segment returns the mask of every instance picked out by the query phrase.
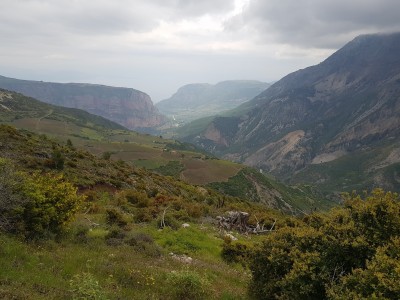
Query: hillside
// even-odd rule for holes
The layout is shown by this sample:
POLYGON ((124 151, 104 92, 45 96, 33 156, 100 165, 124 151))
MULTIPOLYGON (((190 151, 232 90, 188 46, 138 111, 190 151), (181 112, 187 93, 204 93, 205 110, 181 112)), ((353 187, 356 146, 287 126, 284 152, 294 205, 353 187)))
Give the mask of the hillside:
POLYGON ((182 128, 182 132, 190 132, 183 139, 225 158, 259 168, 291 183, 306 182, 319 185, 328 192, 357 189, 370 189, 375 186, 382 186, 388 189, 400 191, 400 182, 398 178, 400 163, 399 149, 400 121, 400 33, 384 35, 368 35, 357 37, 324 61, 319 64, 287 75, 258 96, 222 117, 216 117, 207 125, 198 126, 202 132, 182 128))
POLYGON ((72 295, 88 296, 92 293, 103 293, 106 299, 146 299, 151 295, 175 300, 174 291, 166 282, 179 279, 167 274, 172 272, 201 284, 199 294, 204 288, 212 299, 241 298, 246 294, 247 275, 223 262, 220 257, 223 240, 216 227, 216 216, 231 210, 249 211, 270 227, 275 218, 282 226, 286 221, 282 214, 262 206, 220 194, 210 189, 196 186, 130 166, 124 162, 97 157, 70 144, 53 140, 44 135, 39 135, 5 125, 0 125, 0 247, 1 254, 0 287, 0 298, 71 299, 72 295), (71 185, 79 188, 79 206, 75 207, 70 203, 64 207, 60 200, 75 193, 71 185), (56 224, 58 216, 63 212, 53 213, 63 209, 72 209, 74 213, 74 219, 68 211, 68 227, 59 232, 54 228, 66 225, 66 220, 56 224), (20 206, 30 197, 38 200, 38 205, 31 211, 31 206, 20 206), (13 217, 21 211, 25 211, 21 218, 13 217), (189 228, 181 228, 183 223, 191 224, 189 228), (24 190, 27 194, 20 200, 19 196, 24 190), (60 201, 52 205, 45 201, 60 201), (20 239, 25 235, 29 242, 20 239), (10 227, 10 221, 16 225, 10 227))
POLYGON ((30 97, 35 98, 44 102, 61 106, 66 107, 82 109, 93 114, 98 115, 113 121, 127 128, 143 131, 152 131, 152 128, 162 125, 166 120, 153 105, 152 101, 148 95, 140 91, 128 88, 113 87, 101 85, 78 83, 56 83, 37 81, 21 80, 0 76, 0 88, 18 92, 30 97))
POLYGON ((255 171, 245 170, 243 165, 217 159, 209 154, 200 152, 192 146, 181 142, 129 131, 117 124, 102 118, 77 109, 64 108, 44 103, 20 94, 3 90, 0 94, 0 122, 55 138, 60 142, 73 144, 76 148, 88 151, 99 157, 103 157, 117 161, 121 160, 132 166, 145 168, 161 175, 167 175, 191 184, 207 186, 214 186, 225 194, 256 202, 264 203, 269 207, 279 209, 296 215, 316 208, 325 209, 335 204, 319 196, 317 192, 301 187, 291 187, 280 184, 274 180, 260 174, 256 176, 249 174, 255 171), (238 177, 244 185, 240 191, 234 188, 238 177), (241 175, 243 170, 247 176, 241 175))
MULTIPOLYGON (((387 193, 378 189, 362 198, 354 193, 344 195, 344 205, 325 213, 304 211, 297 218, 269 208, 258 198, 257 190, 270 194, 277 204, 281 203, 274 183, 255 170, 244 169, 224 183, 205 186, 196 186, 170 176, 163 176, 105 155, 97 156, 81 149, 68 139, 64 141, 0 123, 0 266, 0 299, 212 299, 261 299, 278 297, 292 299, 301 294, 306 299, 344 299, 350 294, 358 298, 398 299, 399 294, 400 201, 397 194, 387 193), (229 193, 241 196, 232 198, 229 193), (262 181, 268 189, 260 186, 262 181)), ((37 109, 41 105, 23 95, 2 91, 2 108, 10 114, 15 107, 24 107, 27 114, 31 105, 37 109), (20 106, 14 103, 19 97, 27 101, 20 106)), ((297 204, 308 202, 309 187, 297 188, 297 204)), ((283 186, 280 192, 290 193, 292 189, 283 186)), ((77 119, 69 117, 72 123, 77 119)))
POLYGON ((372 298, 378 293, 380 299, 397 299, 400 294, 397 283, 399 279, 400 205, 398 195, 377 190, 363 199, 355 194, 345 196, 346 204, 327 213, 311 213, 299 218, 292 217, 251 202, 220 194, 211 189, 192 185, 130 166, 124 162, 97 157, 74 147, 71 143, 62 144, 45 136, 4 125, 0 125, 0 288, 0 298, 7 299, 259 299, 280 297, 292 299, 301 294, 306 299, 345 299, 350 293, 358 298, 372 298))
POLYGON ((173 95, 169 98, 161 101, 156 104, 161 113, 173 118, 174 124, 180 124, 189 122, 203 117, 216 115, 236 107, 248 101, 269 87, 270 84, 258 81, 244 80, 233 80, 229 81, 220 82, 214 85, 208 84, 189 84, 182 87, 173 95))

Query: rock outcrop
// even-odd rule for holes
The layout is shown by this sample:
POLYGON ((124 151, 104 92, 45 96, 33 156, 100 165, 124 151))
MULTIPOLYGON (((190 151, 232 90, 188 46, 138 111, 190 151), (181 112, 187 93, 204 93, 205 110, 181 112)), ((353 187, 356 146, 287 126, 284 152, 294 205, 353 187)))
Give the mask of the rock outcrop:
POLYGON ((91 84, 77 83, 56 83, 36 81, 20 80, 0 76, 0 88, 15 91, 42 101, 48 103, 66 107, 82 109, 93 114, 101 116, 120 124, 127 128, 142 131, 148 131, 163 124, 167 120, 164 116, 160 114, 148 95, 140 91, 133 89, 91 84))

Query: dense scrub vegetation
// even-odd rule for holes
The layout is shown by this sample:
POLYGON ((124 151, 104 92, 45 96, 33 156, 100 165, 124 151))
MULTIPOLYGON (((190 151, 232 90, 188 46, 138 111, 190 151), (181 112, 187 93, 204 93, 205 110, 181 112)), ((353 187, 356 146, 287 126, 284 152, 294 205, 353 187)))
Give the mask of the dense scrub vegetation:
POLYGON ((251 256, 250 266, 253 276, 250 286, 250 292, 256 299, 400 299, 400 247, 400 205, 398 195, 390 193, 378 189, 363 198, 358 195, 346 195, 346 199, 343 207, 337 208, 325 214, 314 214, 304 218, 303 223, 299 226, 283 228, 266 237, 262 244, 251 256))
POLYGON ((71 141, 64 143, 25 131, 19 131, 9 126, 0 125, 0 266, 0 298, 23 299, 162 299, 399 299, 400 263, 400 203, 397 195, 378 189, 366 195, 346 194, 344 204, 325 213, 320 212, 294 217, 269 209, 264 205, 224 195, 209 188, 191 185, 170 176, 162 176, 111 158, 98 157, 75 148, 71 141), (249 225, 267 228, 263 235, 246 235, 232 230, 229 235, 217 227, 216 216, 235 210, 250 213, 249 225), (181 227, 186 222, 190 227, 181 227))
POLYGON ((23 235, 30 238, 40 237, 48 233, 60 233, 65 225, 75 214, 84 198, 83 196, 77 195, 77 189, 70 183, 64 180, 62 175, 53 176, 46 174, 35 173, 29 174, 22 172, 17 172, 13 170, 13 165, 7 160, 0 158, 0 228, 4 231, 23 235))
POLYGON ((169 176, 162 176, 127 164, 123 161, 103 158, 75 148, 71 141, 65 143, 8 126, 0 125, 0 187, 1 191, 0 216, 1 225, 0 242, 0 298, 115 299, 175 299, 179 296, 183 299, 240 299, 245 297, 248 274, 223 262, 220 256, 224 236, 214 225, 215 216, 230 210, 245 210, 256 214, 259 220, 268 224, 279 218, 281 226, 286 222, 282 215, 265 207, 224 195, 200 186, 193 186, 169 176), (183 228, 182 223, 190 223, 190 228, 183 228), (192 262, 184 262, 190 255, 192 262))

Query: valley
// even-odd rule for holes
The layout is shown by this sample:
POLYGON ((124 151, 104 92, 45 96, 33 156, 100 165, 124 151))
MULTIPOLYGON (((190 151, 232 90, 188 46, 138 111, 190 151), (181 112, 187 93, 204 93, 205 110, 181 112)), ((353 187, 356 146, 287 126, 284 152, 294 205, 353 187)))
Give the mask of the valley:
POLYGON ((218 115, 235 108, 244 103, 250 100, 268 88, 270 84, 258 81, 242 80, 228 81, 220 82, 214 85, 208 84, 192 84, 186 85, 178 89, 178 91, 169 98, 156 103, 156 106, 160 111, 171 119, 172 127, 180 126, 194 120, 210 116, 218 115))
POLYGON ((133 89, 81 83, 65 84, 0 77, 0 299, 250 299, 398 299, 400 274, 400 142, 400 33, 359 36, 319 64, 292 73, 271 85, 259 81, 233 80, 215 84, 191 84, 183 86, 171 97, 154 105, 146 93, 133 89))
POLYGON ((390 159, 400 146, 398 142, 399 130, 399 86, 400 62, 397 54, 400 49, 400 33, 383 35, 368 35, 357 37, 319 64, 291 73, 251 100, 221 116, 196 121, 176 130, 178 137, 220 157, 245 164, 272 174, 282 181, 292 184, 303 183, 314 184, 328 193, 357 190, 369 190, 378 187, 400 192, 397 180, 400 160, 390 159))

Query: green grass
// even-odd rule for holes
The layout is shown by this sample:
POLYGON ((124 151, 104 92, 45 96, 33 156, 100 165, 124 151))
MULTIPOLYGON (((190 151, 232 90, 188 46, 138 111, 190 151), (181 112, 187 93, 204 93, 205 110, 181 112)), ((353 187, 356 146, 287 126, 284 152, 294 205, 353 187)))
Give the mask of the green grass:
POLYGON ((253 169, 249 168, 245 168, 236 175, 231 177, 225 182, 214 182, 207 185, 213 188, 228 195, 246 199, 250 199, 255 202, 265 202, 271 207, 290 213, 297 213, 309 212, 316 209, 326 210, 335 205, 336 203, 328 201, 321 195, 316 192, 310 185, 289 186, 285 185, 271 178, 267 177, 253 169), (289 204, 291 208, 286 205, 289 204))
POLYGON ((180 178, 180 175, 184 168, 183 164, 179 161, 169 161, 167 164, 154 169, 152 170, 154 171, 165 176, 171 176, 176 178, 180 178))
POLYGON ((196 120, 179 128, 176 129, 175 133, 180 137, 186 137, 199 134, 200 133, 205 130, 207 126, 211 123, 215 116, 210 116, 212 117, 207 117, 199 119, 196 120))
POLYGON ((209 290, 211 299, 221 299, 228 294, 238 299, 244 299, 246 292, 246 285, 249 278, 240 270, 231 267, 222 262, 219 256, 222 240, 212 236, 211 232, 192 227, 175 231, 167 228, 161 231, 151 228, 141 228, 136 230, 153 234, 157 244, 164 247, 161 257, 150 257, 143 253, 137 252, 129 245, 107 246, 104 242, 103 234, 90 234, 83 244, 73 240, 64 240, 59 242, 45 241, 38 243, 26 243, 10 237, 0 234, 0 293, 0 298, 27 299, 71 299, 72 295, 70 282, 75 276, 83 274, 83 278, 89 274, 94 277, 102 291, 109 299, 161 299, 169 287, 163 284, 171 271, 180 271, 189 270, 200 275, 210 283, 209 290), (172 258, 167 252, 185 253, 194 257, 193 264, 187 265, 172 258))
POLYGON ((4 113, 0 113, 0 120, 18 128, 25 129, 55 138, 60 142, 65 144, 69 138, 75 147, 86 150, 93 154, 101 157, 106 152, 112 153, 111 160, 123 160, 133 165, 151 170, 155 169, 159 173, 180 178, 194 184, 204 184, 215 181, 226 181, 231 176, 235 175, 241 168, 236 165, 209 158, 208 154, 197 150, 191 145, 168 139, 164 139, 160 136, 153 136, 125 130, 118 125, 107 124, 103 119, 78 110, 73 110, 62 108, 39 102, 18 94, 12 103, 17 111, 4 113), (203 164, 198 158, 202 158, 203 164), (109 127, 100 127, 105 125, 109 127))
POLYGON ((220 237, 217 237, 217 232, 212 229, 208 226, 203 226, 201 230, 197 224, 191 224, 190 228, 179 228, 177 231, 167 227, 161 231, 148 228, 144 231, 150 233, 154 236, 157 243, 169 252, 172 252, 178 254, 185 254, 200 259, 211 261, 220 261, 221 246, 223 241, 220 237))
POLYGON ((308 182, 312 181, 317 183, 320 190, 326 193, 351 191, 356 190, 360 192, 364 190, 370 190, 378 185, 388 190, 399 192, 398 183, 396 180, 396 164, 391 165, 377 169, 371 168, 371 166, 378 165, 387 157, 392 150, 396 148, 396 145, 387 145, 383 144, 378 147, 371 150, 361 150, 351 153, 329 162, 320 164, 310 165, 302 171, 291 178, 291 182, 308 182))

